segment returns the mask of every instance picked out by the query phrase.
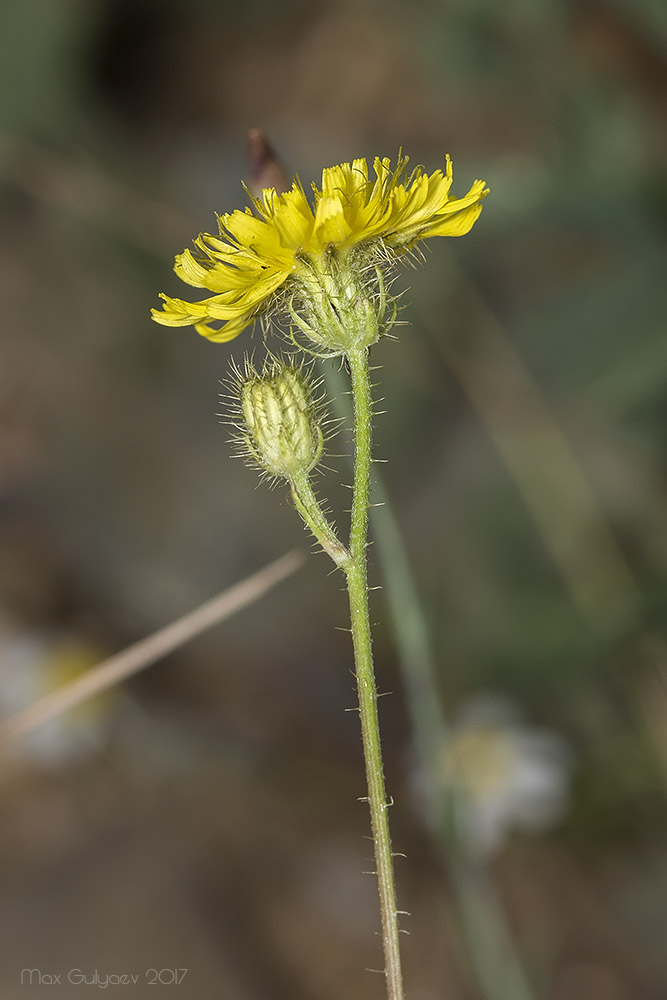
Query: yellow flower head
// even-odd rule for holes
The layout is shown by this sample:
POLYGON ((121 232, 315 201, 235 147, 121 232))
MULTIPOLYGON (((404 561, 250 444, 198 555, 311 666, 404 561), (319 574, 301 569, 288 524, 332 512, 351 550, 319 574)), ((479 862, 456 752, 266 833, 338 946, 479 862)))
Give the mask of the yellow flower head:
POLYGON ((259 316, 276 305, 279 292, 306 299, 314 281, 331 299, 331 283, 326 280, 334 256, 340 267, 357 260, 360 266, 372 260, 372 249, 382 248, 385 257, 405 252, 424 239, 435 236, 460 236, 468 232, 478 217, 488 188, 478 179, 463 198, 449 197, 453 177, 451 160, 447 155, 445 172, 437 170, 428 176, 419 166, 407 175, 407 158, 400 155, 396 169, 392 171, 389 159, 374 159, 375 180, 370 178, 365 158, 324 169, 321 190, 314 185, 312 205, 299 182, 294 181, 291 189, 282 195, 267 187, 251 207, 218 217, 220 235, 201 234, 195 241, 195 251, 186 250, 176 257, 175 271, 184 282, 212 293, 200 302, 189 302, 162 295, 163 309, 151 311, 154 320, 168 326, 194 325, 197 332, 216 342, 230 341, 259 316))

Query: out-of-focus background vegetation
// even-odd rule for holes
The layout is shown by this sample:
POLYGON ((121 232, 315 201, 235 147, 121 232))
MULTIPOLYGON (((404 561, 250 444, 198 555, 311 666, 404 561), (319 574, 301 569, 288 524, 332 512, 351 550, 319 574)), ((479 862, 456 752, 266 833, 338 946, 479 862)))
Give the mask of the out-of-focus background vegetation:
MULTIPOLYGON (((432 645, 438 690, 469 796, 464 881, 446 863, 424 817, 418 719, 406 711, 405 684, 382 591, 374 595, 376 647, 383 729, 396 849, 400 900, 406 909, 405 970, 411 1000, 652 1000, 667 992, 667 666, 664 606, 667 590, 667 252, 667 10, 661 0, 343 2, 236 3, 204 0, 5 0, 0 9, 0 288, 0 651, 3 715, 79 668, 152 631, 307 538, 281 489, 256 488, 255 474, 231 459, 217 397, 231 357, 263 345, 258 330, 225 348, 148 321, 158 292, 185 293, 171 272, 172 258, 221 212, 245 205, 246 130, 259 126, 306 185, 329 163, 404 150, 432 171, 451 153, 459 195, 479 176, 493 189, 478 223, 465 240, 433 241, 425 268, 401 275, 407 324, 375 350, 388 411, 377 423, 378 455, 411 560, 432 645), (523 994, 488 976, 487 918, 523 968, 523 994), (469 914, 482 899, 478 928, 469 914)), ((67 726, 2 762, 0 846, 3 998, 33 996, 20 971, 140 974, 143 994, 146 969, 189 968, 182 985, 158 987, 170 996, 243 1000, 357 1000, 382 996, 377 922, 365 807, 354 695, 344 596, 323 555, 269 596, 127 685, 88 715, 87 742, 77 744, 67 726)), ((344 507, 347 466, 340 458, 325 484, 344 507)), ((49 997, 97 996, 97 986, 53 986, 49 997)), ((434 767, 449 774, 452 750, 444 748, 434 767)))

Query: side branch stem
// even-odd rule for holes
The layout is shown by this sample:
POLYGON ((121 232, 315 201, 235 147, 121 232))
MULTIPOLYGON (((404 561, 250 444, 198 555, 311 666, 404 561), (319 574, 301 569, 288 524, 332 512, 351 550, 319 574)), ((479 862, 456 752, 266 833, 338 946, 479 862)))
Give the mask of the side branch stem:
POLYGON ((377 694, 373 664, 369 615, 366 553, 369 503, 372 432, 371 393, 367 348, 357 348, 349 351, 348 359, 354 405, 355 445, 355 465, 350 535, 350 561, 344 568, 347 578, 363 747, 380 902, 386 983, 388 1000, 404 1000, 401 967, 398 919, 392 854, 377 707, 377 694))
POLYGON ((314 493, 307 472, 294 477, 291 483, 292 496, 296 507, 304 521, 322 547, 332 559, 336 565, 344 568, 350 561, 350 554, 338 538, 333 527, 328 520, 314 493))

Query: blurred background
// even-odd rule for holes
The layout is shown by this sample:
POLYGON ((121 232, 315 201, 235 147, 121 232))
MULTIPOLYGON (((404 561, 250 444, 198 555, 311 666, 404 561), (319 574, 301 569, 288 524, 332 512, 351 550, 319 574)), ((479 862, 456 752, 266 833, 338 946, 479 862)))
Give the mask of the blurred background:
MULTIPOLYGON (((237 4, 217 0, 4 0, 0 8, 0 289, 0 707, 4 717, 96 661, 158 628, 293 547, 310 544, 282 489, 271 491, 231 455, 217 397, 231 358, 263 349, 259 330, 223 347, 149 322, 158 291, 188 296, 171 271, 174 256, 221 213, 246 205, 247 129, 262 128, 288 170, 309 185, 327 164, 403 150, 431 172, 451 153, 458 196, 479 176, 492 188, 481 218, 465 240, 431 241, 425 267, 399 275, 407 324, 374 350, 387 411, 377 422, 377 450, 418 593, 400 591, 398 550, 379 521, 372 568, 376 649, 385 753, 398 871, 407 991, 411 1000, 655 1000, 667 994, 667 662, 663 608, 667 589, 667 280, 667 8, 658 0, 379 2, 374 0, 237 4), (457 806, 438 819, 433 797, 455 786, 457 806)), ((312 556, 304 568, 256 604, 95 704, 22 744, 1 763, 2 997, 35 996, 21 969, 63 976, 49 997, 98 996, 93 975, 139 974, 132 997, 147 991, 152 968, 165 995, 242 1000, 370 1000, 383 996, 380 948, 368 829, 354 692, 344 595, 324 556, 312 556), (69 970, 80 970, 89 983, 66 984, 69 970), (178 986, 169 969, 189 970, 178 986)), ((341 432, 323 487, 345 524, 348 436, 341 432)))

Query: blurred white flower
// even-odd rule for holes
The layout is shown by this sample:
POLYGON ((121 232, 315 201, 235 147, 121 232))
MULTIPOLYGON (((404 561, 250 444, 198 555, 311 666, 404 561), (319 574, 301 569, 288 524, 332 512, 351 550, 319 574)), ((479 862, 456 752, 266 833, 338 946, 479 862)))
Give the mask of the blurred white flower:
MULTIPOLYGON (((7 719, 94 666, 104 658, 102 652, 90 642, 74 634, 15 630, 4 621, 0 627, 0 717, 7 719)), ((12 751, 13 756, 39 767, 57 768, 82 758, 100 746, 106 735, 111 698, 102 695, 45 724, 18 740, 12 751)))
POLYGON ((486 696, 474 699, 466 705, 450 731, 449 739, 438 763, 439 778, 454 792, 459 831, 469 849, 481 856, 487 857, 496 851, 512 829, 546 830, 562 818, 567 806, 571 765, 571 755, 563 739, 555 733, 529 727, 521 723, 518 713, 510 702, 498 697, 486 696))

